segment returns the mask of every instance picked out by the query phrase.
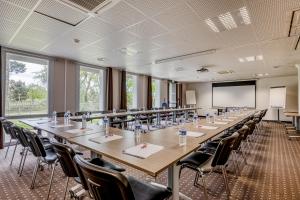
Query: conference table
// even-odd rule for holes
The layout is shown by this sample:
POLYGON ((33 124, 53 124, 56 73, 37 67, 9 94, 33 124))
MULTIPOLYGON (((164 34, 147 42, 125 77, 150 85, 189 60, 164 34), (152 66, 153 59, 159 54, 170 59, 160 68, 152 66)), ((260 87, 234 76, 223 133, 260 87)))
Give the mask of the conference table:
POLYGON ((284 115, 288 117, 292 117, 292 122, 293 126, 295 126, 297 130, 300 130, 300 126, 299 122, 300 114, 296 111, 287 111, 289 112, 284 112, 284 115))
POLYGON ((105 156, 144 172, 150 176, 155 177, 164 170, 168 170, 168 187, 172 188, 174 200, 178 200, 180 197, 184 199, 190 199, 189 197, 179 192, 179 166, 176 165, 178 161, 197 149, 199 145, 218 135, 229 128, 235 125, 256 112, 247 110, 237 114, 231 113, 230 119, 218 119, 213 123, 208 123, 204 118, 195 123, 187 123, 183 125, 186 129, 188 134, 187 139, 187 143, 183 146, 179 146, 178 130, 182 126, 175 126, 157 130, 146 134, 141 134, 138 138, 133 132, 109 127, 108 134, 103 127, 92 125, 88 125, 88 131, 79 132, 81 123, 79 122, 69 122, 71 125, 64 123, 63 119, 60 119, 55 123, 50 120, 42 124, 38 119, 21 119, 22 122, 41 130, 43 130, 62 138, 66 140, 70 143, 78 145, 91 151, 95 155, 105 156), (138 147, 138 151, 142 151, 142 148, 151 148, 154 146, 159 148, 159 150, 147 157, 141 157, 134 154, 128 154, 127 150, 138 147), (69 133, 75 129, 79 133, 69 133))

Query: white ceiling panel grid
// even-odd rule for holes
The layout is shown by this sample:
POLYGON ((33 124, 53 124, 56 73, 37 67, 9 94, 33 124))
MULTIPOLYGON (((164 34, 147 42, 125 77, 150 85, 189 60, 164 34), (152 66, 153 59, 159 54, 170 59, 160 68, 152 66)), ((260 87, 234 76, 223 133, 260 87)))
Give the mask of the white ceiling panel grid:
POLYGON ((126 30, 142 38, 144 38, 149 39, 165 33, 168 31, 166 29, 160 25, 156 23, 151 20, 146 20, 144 21, 139 23, 132 26, 127 29, 126 30))
POLYGON ((124 28, 130 26, 139 22, 145 20, 145 16, 140 12, 137 10, 133 8, 128 4, 123 1, 120 1, 120 2, 110 9, 105 11, 105 12, 99 14, 98 16, 102 19, 116 27, 119 27, 124 28))
POLYGON ((13 5, 15 5, 19 7, 21 7, 25 9, 30 10, 37 4, 38 0, 2 0, 0 1, 5 1, 13 5))
POLYGON ((12 5, 14 4, 11 4, 5 1, 0 1, 0 18, 8 19, 8 20, 16 22, 22 22, 26 17, 29 13, 29 11, 19 7, 15 6, 12 5))
POLYGON ((256 73, 263 73, 272 76, 289 75, 295 73, 294 65, 300 62, 300 50, 294 50, 298 37, 287 38, 292 11, 300 8, 300 0, 121 0, 117 3, 100 11, 94 15, 86 13, 63 3, 59 0, 0 0, 0 44, 15 48, 78 60, 92 64, 116 67, 122 67, 134 72, 151 74, 156 77, 175 79, 179 81, 202 81, 225 80, 253 78, 256 73), (250 17, 251 24, 220 32, 213 32, 205 22, 206 18, 215 18, 222 14, 231 13, 242 7, 246 7, 250 17), (216 53, 208 55, 158 64, 150 64, 157 60, 209 49, 216 49, 216 53), (256 56, 263 55, 263 61, 239 63, 239 57, 256 56), (211 72, 200 74, 195 71, 205 65, 211 72), (233 70, 232 74, 221 75, 216 72, 220 71, 233 70), (138 52, 134 55, 124 54, 124 49, 138 52), (59 20, 53 19, 37 13, 41 12, 59 20), (14 34, 15 36, 10 45, 8 42, 14 34), (81 21, 76 27, 68 24, 75 24, 81 21), (78 39, 80 43, 75 43, 73 39, 78 39), (98 58, 104 58, 104 61, 99 61, 98 58), (32 10, 37 5, 36 11, 32 10), (58 20, 66 21, 66 24, 58 20), (176 70, 182 68, 181 72, 176 70), (273 66, 280 66, 278 69, 273 66))

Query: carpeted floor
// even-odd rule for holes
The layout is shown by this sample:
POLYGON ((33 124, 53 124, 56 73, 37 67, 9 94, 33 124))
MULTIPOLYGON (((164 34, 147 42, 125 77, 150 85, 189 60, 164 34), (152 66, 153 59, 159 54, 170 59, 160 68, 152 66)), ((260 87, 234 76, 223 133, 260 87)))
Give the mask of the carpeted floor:
MULTIPOLYGON (((228 166, 230 182, 231 193, 231 199, 274 199, 278 200, 289 199, 300 199, 300 140, 288 140, 284 130, 284 126, 281 124, 271 123, 264 123, 265 131, 260 134, 258 142, 253 143, 251 154, 247 154, 248 162, 246 166, 240 158, 240 166, 242 169, 241 177, 235 178, 232 171, 233 169, 231 165, 228 166)), ((25 165, 23 177, 17 176, 17 169, 20 158, 20 147, 12 166, 9 166, 10 159, 12 154, 12 148, 9 152, 8 157, 4 160, 5 150, 0 150, 0 199, 25 199, 23 200, 45 199, 47 194, 50 175, 50 169, 46 168, 42 171, 39 171, 36 182, 36 188, 32 190, 29 189, 35 160, 33 156, 29 155, 25 165)), ((203 190, 193 186, 193 182, 195 174, 192 170, 184 169, 180 181, 180 191, 193 199, 204 199, 203 190)), ((221 175, 216 173, 207 178, 207 183, 209 190, 209 199, 227 199, 222 177, 221 175)), ((51 199, 62 199, 64 191, 66 178, 64 176, 59 166, 56 171, 55 180, 51 194, 51 199)), ((152 180, 145 174, 130 167, 126 166, 126 175, 131 175, 146 181, 152 180)), ((167 173, 165 171, 155 179, 158 183, 166 184, 167 173)), ((70 185, 76 184, 71 180, 70 185)))

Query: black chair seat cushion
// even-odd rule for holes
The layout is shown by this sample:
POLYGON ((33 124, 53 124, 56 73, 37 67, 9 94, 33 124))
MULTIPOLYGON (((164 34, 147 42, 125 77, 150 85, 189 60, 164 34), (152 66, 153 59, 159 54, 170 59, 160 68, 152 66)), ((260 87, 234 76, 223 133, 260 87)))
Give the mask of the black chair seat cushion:
POLYGON ((136 200, 162 200, 168 198, 172 193, 170 189, 168 188, 159 187, 148 183, 142 182, 138 180, 133 177, 128 177, 128 181, 132 189, 135 199, 136 200))
POLYGON ((180 165, 185 164, 189 165, 190 166, 194 166, 195 168, 198 167, 209 160, 210 159, 212 155, 210 154, 205 153, 203 152, 199 152, 197 151, 193 153, 187 157, 183 159, 179 162, 180 165))
POLYGON ((110 169, 120 172, 124 172, 125 170, 125 169, 117 165, 111 163, 100 158, 95 158, 89 161, 89 162, 95 165, 110 169))
POLYGON ((50 149, 45 149, 46 155, 44 158, 45 161, 49 164, 51 164, 55 162, 57 158, 57 155, 53 148, 48 148, 50 149))

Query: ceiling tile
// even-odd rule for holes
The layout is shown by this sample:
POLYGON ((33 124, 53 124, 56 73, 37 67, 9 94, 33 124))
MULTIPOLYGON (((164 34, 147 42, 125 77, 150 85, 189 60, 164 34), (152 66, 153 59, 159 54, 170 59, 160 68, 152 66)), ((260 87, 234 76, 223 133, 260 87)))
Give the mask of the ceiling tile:
POLYGON ((0 18, 0 44, 7 44, 10 39, 15 32, 18 28, 20 24, 18 23, 13 22, 8 20, 3 19, 5 18, 0 18))
POLYGON ((118 3, 113 7, 98 15, 101 19, 103 19, 107 22, 112 24, 113 26, 118 27, 124 28, 137 23, 141 21, 145 20, 145 16, 141 13, 135 9, 131 7, 126 3, 122 1, 121 1, 118 3))
POLYGON ((151 20, 146 20, 144 21, 139 23, 130 27, 131 28, 125 29, 128 31, 136 35, 137 35, 142 38, 152 38, 159 35, 167 32, 162 26, 156 23, 151 20))
POLYGON ((174 6, 160 14, 154 17, 154 19, 164 26, 171 30, 180 28, 187 25, 201 23, 201 22, 195 13, 185 4, 176 4, 178 5, 174 6))
POLYGON ((77 28, 81 29, 82 30, 86 31, 90 33, 95 34, 101 37, 104 37, 108 35, 108 34, 114 32, 112 31, 117 31, 117 28, 116 28, 100 19, 97 17, 93 18, 91 18, 87 20, 86 20, 78 25, 77 28))
POLYGON ((14 22, 22 22, 26 17, 29 13, 29 11, 16 6, 13 6, 13 4, 11 4, 5 1, 0 1, 0 18, 4 18, 14 22))
POLYGON ((18 6, 22 7, 22 8, 30 10, 37 4, 38 0, 3 0, 1 1, 5 1, 18 6))
POLYGON ((127 2, 133 6, 138 9, 142 12, 147 16, 150 17, 154 15, 158 14, 163 11, 181 2, 183 2, 183 0, 175 0, 177 1, 171 0, 126 0, 126 2, 127 2))

